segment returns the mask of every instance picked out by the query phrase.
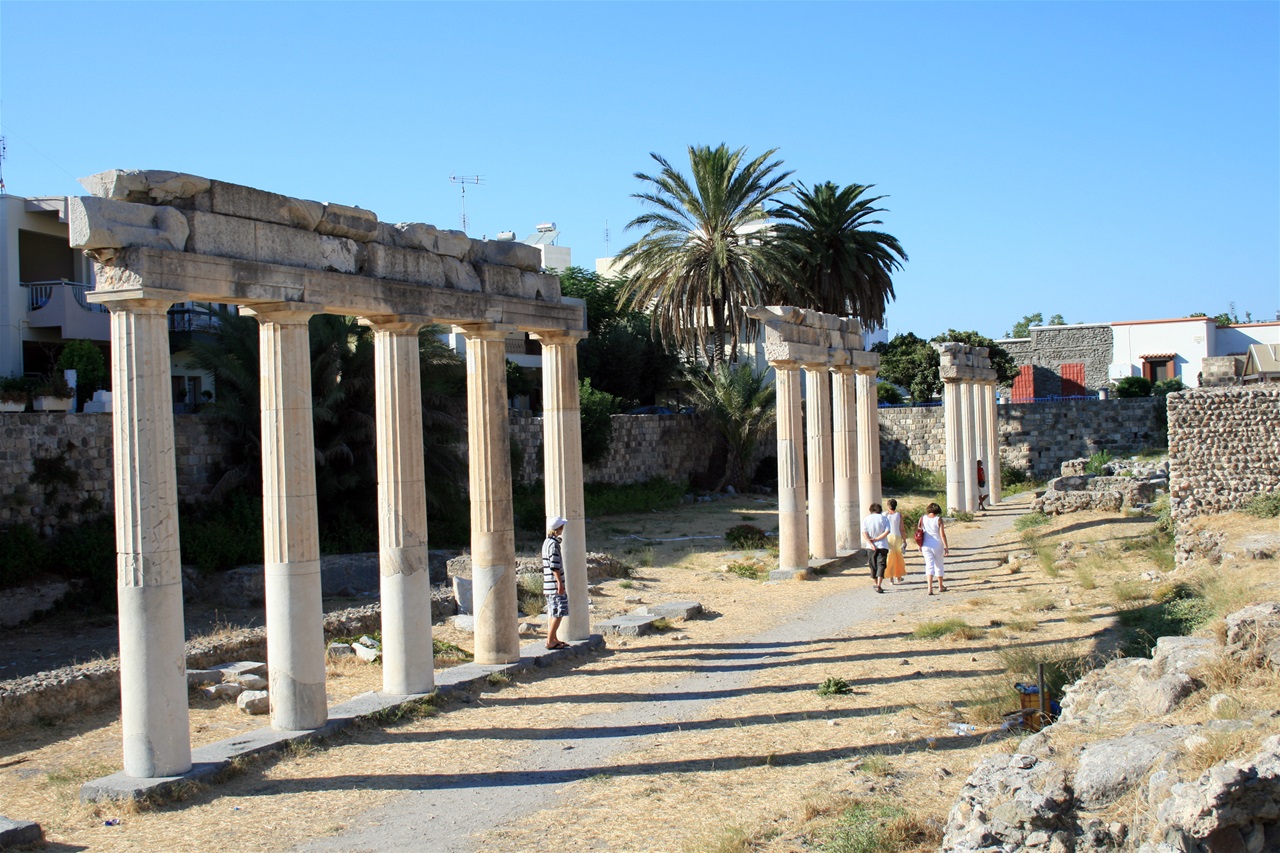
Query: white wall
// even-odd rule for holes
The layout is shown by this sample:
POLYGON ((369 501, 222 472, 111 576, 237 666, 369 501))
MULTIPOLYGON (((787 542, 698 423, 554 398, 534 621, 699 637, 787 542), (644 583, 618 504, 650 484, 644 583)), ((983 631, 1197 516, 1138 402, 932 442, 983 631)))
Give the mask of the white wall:
POLYGON ((1109 378, 1114 381, 1129 376, 1142 376, 1143 355, 1176 353, 1173 364, 1174 374, 1189 387, 1198 387, 1198 377, 1203 359, 1211 354, 1215 331, 1215 322, 1209 318, 1186 318, 1173 320, 1140 321, 1129 323, 1113 323, 1113 360, 1109 370, 1109 378))
POLYGON ((1271 345, 1280 344, 1280 322, 1268 322, 1237 325, 1216 329, 1214 351, 1212 355, 1220 356, 1245 353, 1250 345, 1257 344, 1266 344, 1271 345))

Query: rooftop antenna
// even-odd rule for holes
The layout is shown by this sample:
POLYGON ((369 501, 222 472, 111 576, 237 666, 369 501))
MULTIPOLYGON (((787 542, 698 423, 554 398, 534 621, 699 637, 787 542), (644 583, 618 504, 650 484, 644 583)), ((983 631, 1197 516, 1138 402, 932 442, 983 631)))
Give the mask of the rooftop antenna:
POLYGON ((605 256, 607 257, 611 257, 610 248, 610 234, 608 221, 606 218, 604 226, 605 256))
POLYGON ((468 221, 465 206, 466 184, 482 185, 484 181, 482 175, 472 175, 460 176, 451 174, 449 178, 450 182, 460 186, 461 194, 461 225, 463 232, 467 232, 468 221))
POLYGON ((3 177, 3 164, 6 154, 6 146, 4 137, 0 135, 0 194, 5 194, 5 185, 3 177))

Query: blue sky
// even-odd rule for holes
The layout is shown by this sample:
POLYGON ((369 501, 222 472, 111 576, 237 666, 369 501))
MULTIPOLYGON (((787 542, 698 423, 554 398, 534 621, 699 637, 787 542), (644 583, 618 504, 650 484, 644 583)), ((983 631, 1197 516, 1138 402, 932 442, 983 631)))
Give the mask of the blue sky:
POLYGON ((799 181, 873 184, 886 195, 884 224, 910 254, 888 313, 888 331, 932 336, 950 327, 1000 336, 1026 313, 1063 314, 1070 323, 1146 319, 1229 310, 1273 320, 1280 309, 1280 4, 1274 2, 1004 3, 113 3, 7 2, 0 2, 0 126, 9 150, 2 169, 9 192, 22 195, 82 193, 73 179, 109 168, 171 169, 374 210, 383 219, 459 227, 460 195, 449 175, 484 175, 485 184, 467 190, 467 212, 473 237, 511 229, 523 238, 538 222, 555 221, 581 267, 606 254, 606 221, 613 252, 635 235, 623 228, 639 211, 633 172, 651 169, 650 151, 685 164, 687 145, 728 143, 758 153, 774 147, 799 181))

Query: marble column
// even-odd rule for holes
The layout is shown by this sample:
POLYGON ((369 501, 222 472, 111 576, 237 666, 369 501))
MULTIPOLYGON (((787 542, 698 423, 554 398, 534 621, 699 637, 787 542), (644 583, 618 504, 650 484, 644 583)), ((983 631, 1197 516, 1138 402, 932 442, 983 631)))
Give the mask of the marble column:
POLYGON ((469 467, 475 662, 479 664, 517 663, 520 655, 517 602, 505 346, 508 327, 487 324, 460 327, 466 336, 469 467))
POLYGON ((976 414, 974 383, 965 379, 961 384, 961 418, 962 462, 965 472, 965 511, 972 512, 976 510, 978 489, 976 479, 976 464, 978 449, 976 429, 976 414))
POLYGON ((808 537, 812 557, 819 559, 833 559, 836 555, 833 447, 830 375, 827 364, 804 364, 806 393, 805 397, 807 445, 808 501, 808 537))
POLYGON ((784 570, 808 570, 809 547, 807 533, 805 479, 799 365, 794 362, 770 361, 775 371, 779 511, 778 516, 779 542, 779 569, 784 570))
POLYGON ((311 369, 308 321, 315 308, 295 302, 255 305, 241 312, 256 317, 260 325, 261 415, 261 448, 263 479, 265 589, 271 723, 274 729, 289 731, 315 729, 326 723, 325 654, 316 492, 311 369))
POLYGON ((960 380, 944 379, 943 398, 944 432, 947 488, 947 511, 956 511, 965 509, 966 480, 963 459, 961 387, 960 380))
POLYGON ((977 504, 977 496, 981 489, 977 485, 976 463, 978 459, 982 461, 989 491, 991 466, 988 451, 989 447, 988 426, 985 402, 984 383, 980 381, 970 382, 973 396, 974 426, 975 442, 974 456, 975 508, 977 504))
POLYGON ((990 494, 988 504, 994 506, 1000 502, 1001 492, 1001 465, 998 411, 996 403, 996 383, 990 380, 983 385, 983 407, 986 413, 988 448, 986 452, 990 461, 987 465, 987 476, 990 494))
POLYGON ((857 368, 857 416, 859 479, 859 500, 861 511, 865 514, 872 503, 879 503, 881 496, 880 457, 878 415, 877 372, 874 368, 857 368))
POLYGON ((562 560, 569 603, 569 615, 561 625, 560 635, 563 640, 574 641, 588 639, 590 632, 588 604, 580 409, 577 346, 585 332, 539 332, 534 335, 542 344, 543 374, 543 424, 545 507, 549 516, 560 516, 567 521, 562 540, 562 560))
POLYGON ((428 524, 426 504, 419 340, 420 323, 404 321, 394 317, 375 317, 363 319, 374 331, 378 517, 383 681, 383 693, 396 695, 429 694, 434 687, 430 575, 428 561, 428 524))
POLYGON ((105 292, 95 298, 110 309, 112 363, 115 520, 119 626, 119 654, 124 770, 131 777, 152 778, 181 774, 192 767, 185 665, 185 642, 177 508, 175 449, 167 317, 171 298, 145 298, 145 291, 105 292))
POLYGON ((861 547, 861 518, 859 498, 858 446, 856 405, 856 379, 853 367, 835 367, 832 391, 835 530, 837 551, 851 551, 861 547))

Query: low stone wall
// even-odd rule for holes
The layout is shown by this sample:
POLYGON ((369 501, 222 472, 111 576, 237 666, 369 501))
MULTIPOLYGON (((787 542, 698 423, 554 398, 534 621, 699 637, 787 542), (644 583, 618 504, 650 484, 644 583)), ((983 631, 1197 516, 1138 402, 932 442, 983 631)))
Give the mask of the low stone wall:
POLYGON ((1171 499, 1174 519, 1185 520, 1203 514, 1223 512, 1238 508, 1252 496, 1280 491, 1280 386, 1250 386, 1237 388, 1201 389, 1170 394, 1168 400, 1171 499))
MULTIPOLYGON (((113 508, 113 441, 111 414, 27 413, 0 413, 0 503, 0 524, 27 523, 47 535, 64 524, 72 524, 107 513, 113 508), (55 481, 47 486, 41 480, 55 481)), ((197 415, 175 415, 175 443, 179 500, 184 502, 202 499, 212 488, 214 476, 227 452, 227 444, 215 422, 197 415)))

